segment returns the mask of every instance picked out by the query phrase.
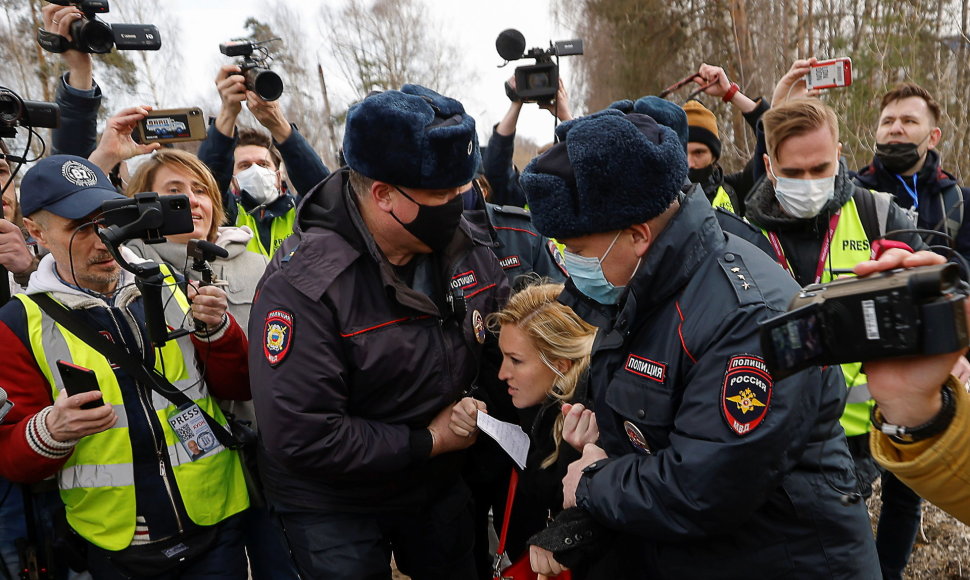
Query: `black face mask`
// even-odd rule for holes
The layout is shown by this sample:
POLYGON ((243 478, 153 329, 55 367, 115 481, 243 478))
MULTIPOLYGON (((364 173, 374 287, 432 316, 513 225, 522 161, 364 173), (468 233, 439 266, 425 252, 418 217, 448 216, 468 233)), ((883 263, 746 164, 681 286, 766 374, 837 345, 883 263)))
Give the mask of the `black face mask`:
POLYGON ((696 169, 692 168, 688 170, 688 179, 693 183, 704 185, 710 181, 714 171, 714 165, 712 164, 704 168, 696 169))
POLYGON ((918 144, 910 143, 888 143, 888 144, 876 144, 875 156, 887 171, 894 174, 900 174, 905 172, 911 168, 919 162, 921 156, 918 150, 918 144))
POLYGON ((460 195, 445 204, 435 206, 431 206, 418 203, 413 198, 398 187, 394 186, 397 191, 420 208, 416 216, 410 223, 404 223, 391 211, 391 216, 416 238, 425 244, 435 252, 443 251, 452 240, 460 222, 463 210, 463 199, 460 195))

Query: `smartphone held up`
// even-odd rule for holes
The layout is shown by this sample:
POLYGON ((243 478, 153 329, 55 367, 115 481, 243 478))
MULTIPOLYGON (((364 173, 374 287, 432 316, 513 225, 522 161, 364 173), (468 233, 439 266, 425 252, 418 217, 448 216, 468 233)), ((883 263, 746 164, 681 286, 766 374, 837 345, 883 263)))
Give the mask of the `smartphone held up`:
POLYGON ((832 59, 819 61, 811 66, 810 72, 805 76, 805 80, 808 90, 820 90, 850 86, 852 82, 852 65, 850 57, 841 57, 832 59))

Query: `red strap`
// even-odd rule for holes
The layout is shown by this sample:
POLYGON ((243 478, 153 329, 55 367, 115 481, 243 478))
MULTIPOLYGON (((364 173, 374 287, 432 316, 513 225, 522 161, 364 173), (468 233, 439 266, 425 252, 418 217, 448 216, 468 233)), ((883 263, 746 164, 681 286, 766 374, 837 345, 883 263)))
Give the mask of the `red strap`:
MULTIPOLYGON (((831 216, 828 229, 822 242, 816 271, 815 284, 820 282, 825 269, 826 262, 829 256, 831 243, 840 218, 841 209, 831 216)), ((779 264, 794 278, 795 276, 785 255, 779 238, 775 232, 768 232, 769 241, 776 255, 779 264)))
POLYGON ((497 549, 497 555, 500 556, 505 552, 506 539, 509 525, 511 511, 513 503, 518 480, 518 472, 514 467, 511 471, 507 499, 503 518, 503 522, 500 534, 500 537, 497 549))
POLYGON ((903 242, 891 240, 880 239, 872 242, 871 247, 871 253, 872 259, 877 259, 887 250, 891 248, 897 248, 905 250, 909 252, 914 252, 914 250, 907 244, 903 242))
POLYGON ((725 93, 722 97, 722 102, 729 103, 737 92, 739 91, 740 87, 736 82, 731 82, 729 89, 725 93))

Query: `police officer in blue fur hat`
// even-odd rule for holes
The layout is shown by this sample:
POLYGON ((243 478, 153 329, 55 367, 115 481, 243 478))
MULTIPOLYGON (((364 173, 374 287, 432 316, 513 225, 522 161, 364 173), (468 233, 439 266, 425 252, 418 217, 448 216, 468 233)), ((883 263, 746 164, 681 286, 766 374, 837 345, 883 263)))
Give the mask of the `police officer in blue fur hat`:
POLYGON ((674 132, 644 115, 607 110, 559 126, 560 143, 528 164, 521 177, 538 231, 563 242, 570 278, 560 299, 601 330, 593 348, 588 386, 601 435, 598 445, 587 445, 581 459, 571 464, 563 483, 566 509, 552 526, 533 539, 533 562, 540 573, 555 574, 564 566, 597 570, 608 560, 611 578, 701 578, 776 577, 879 578, 879 570, 865 506, 857 497, 853 467, 839 419, 847 394, 838 368, 811 368, 779 381, 771 376, 761 353, 758 322, 785 309, 799 287, 764 252, 722 230, 702 190, 681 191, 687 169, 685 150, 674 132))
POLYGON ((456 436, 448 426, 452 405, 473 386, 487 357, 485 317, 503 304, 510 285, 492 252, 462 217, 462 192, 475 174, 480 159, 475 124, 459 102, 414 84, 400 90, 372 94, 349 110, 342 147, 347 164, 308 193, 298 211, 295 232, 275 255, 263 278, 250 320, 250 369, 260 430, 260 463, 268 499, 280 515, 295 562, 305 578, 350 579, 389 578, 392 552, 400 570, 414 579, 454 579, 475 577, 470 493, 460 476, 462 453, 475 439, 456 436))

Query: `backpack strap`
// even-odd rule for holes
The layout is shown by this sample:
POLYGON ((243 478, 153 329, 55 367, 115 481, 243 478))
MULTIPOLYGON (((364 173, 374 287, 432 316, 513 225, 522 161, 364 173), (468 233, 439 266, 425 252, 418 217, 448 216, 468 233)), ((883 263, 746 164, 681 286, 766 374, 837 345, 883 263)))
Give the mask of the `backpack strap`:
MULTIPOLYGON (((30 298, 55 321, 110 361, 120 367, 136 381, 158 393, 178 407, 195 403, 191 399, 156 371, 146 369, 143 363, 118 345, 108 340, 94 328, 86 324, 74 313, 56 301, 47 293, 31 294, 30 298)), ((231 432, 228 428, 221 425, 210 415, 200 408, 200 412, 212 432, 223 446, 230 449, 240 449, 242 444, 231 432)))
POLYGON ((871 242, 884 236, 887 230, 888 218, 893 199, 891 195, 873 190, 867 190, 860 188, 856 188, 853 197, 857 205, 858 213, 868 240, 871 242))
POLYGON ((953 184, 941 191, 943 203, 945 230, 948 235, 955 241, 962 224, 963 216, 964 212, 962 191, 957 184, 953 184))

